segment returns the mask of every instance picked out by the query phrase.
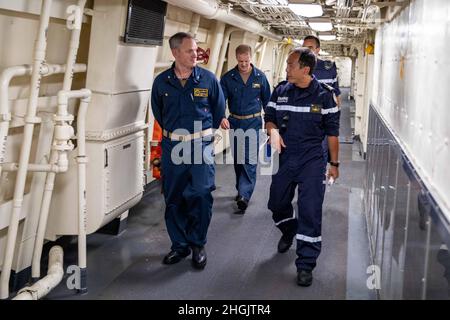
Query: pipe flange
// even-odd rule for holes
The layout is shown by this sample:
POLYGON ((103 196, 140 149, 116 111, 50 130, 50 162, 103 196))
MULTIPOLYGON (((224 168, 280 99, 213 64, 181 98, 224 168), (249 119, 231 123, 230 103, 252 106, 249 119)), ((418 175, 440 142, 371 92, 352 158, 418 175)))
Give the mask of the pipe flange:
POLYGON ((40 117, 30 116, 26 116, 24 119, 25 123, 30 124, 36 124, 41 123, 41 119, 40 117))
POLYGON ((74 120, 74 116, 70 114, 66 115, 54 115, 54 118, 53 116, 54 121, 63 121, 70 122, 74 120))
POLYGON ((88 157, 84 156, 79 156, 75 157, 76 160, 78 164, 88 163, 89 160, 88 157))
POLYGON ((58 144, 54 144, 52 147, 53 150, 58 151, 64 152, 65 151, 70 151, 74 149, 74 145, 72 144, 62 144, 64 145, 58 144))
POLYGON ((11 121, 12 117, 11 119, 11 113, 3 113, 5 114, 0 114, 0 117, 1 121, 11 121))

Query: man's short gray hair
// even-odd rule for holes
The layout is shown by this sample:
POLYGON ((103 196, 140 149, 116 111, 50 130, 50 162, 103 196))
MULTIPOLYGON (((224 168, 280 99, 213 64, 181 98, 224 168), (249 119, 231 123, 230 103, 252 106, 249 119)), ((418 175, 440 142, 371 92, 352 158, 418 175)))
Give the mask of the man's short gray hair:
POLYGON ((179 47, 184 39, 186 38, 195 40, 193 36, 191 34, 184 32, 178 32, 169 38, 169 43, 170 49, 175 49, 179 47))

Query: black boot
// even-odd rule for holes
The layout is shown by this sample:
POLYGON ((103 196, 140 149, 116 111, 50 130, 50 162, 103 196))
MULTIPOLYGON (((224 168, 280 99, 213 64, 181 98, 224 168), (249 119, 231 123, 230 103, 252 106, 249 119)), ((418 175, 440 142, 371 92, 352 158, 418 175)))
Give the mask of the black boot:
POLYGON ((239 210, 244 211, 246 210, 248 206, 249 200, 248 200, 241 196, 239 196, 237 200, 237 205, 239 209, 239 210))
POLYGON ((299 270, 297 274, 297 284, 300 286, 307 287, 311 285, 313 280, 312 271, 303 270, 299 270))
POLYGON ((165 256, 163 260, 163 264, 171 265, 179 262, 184 258, 188 256, 191 252, 192 251, 188 248, 184 249, 186 250, 176 251, 178 250, 172 250, 165 256))
POLYGON ((284 253, 289 250, 289 249, 292 245, 294 236, 288 236, 283 234, 278 243, 278 244, 277 248, 279 253, 284 253))

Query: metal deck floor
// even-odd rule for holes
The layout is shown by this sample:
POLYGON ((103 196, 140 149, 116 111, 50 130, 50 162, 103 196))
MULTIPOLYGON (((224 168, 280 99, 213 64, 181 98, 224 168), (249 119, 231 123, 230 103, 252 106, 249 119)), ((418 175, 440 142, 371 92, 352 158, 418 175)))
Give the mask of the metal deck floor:
MULTIPOLYGON (((364 174, 364 162, 356 156, 356 146, 343 139, 340 147, 341 177, 336 184, 327 190, 324 204, 322 230, 322 251, 316 267, 312 286, 305 289, 296 285, 295 245, 285 254, 277 253, 276 248, 280 233, 273 223, 267 205, 271 176, 259 176, 255 192, 245 215, 233 214, 237 209, 234 203, 234 175, 232 166, 220 165, 216 167, 216 190, 213 194, 214 198, 213 216, 208 234, 207 252, 208 264, 202 272, 192 268, 190 257, 173 266, 162 265, 161 261, 170 248, 170 241, 166 231, 163 215, 164 203, 158 183, 153 185, 139 204, 130 211, 127 228, 119 237, 97 233, 88 236, 88 293, 80 296, 66 287, 67 274, 59 286, 48 295, 45 299, 155 299, 194 300, 217 299, 234 300, 259 299, 264 300, 291 299, 372 299, 375 295, 366 288, 366 269, 369 264, 369 252, 365 222, 361 210, 361 191, 364 174)), ((351 136, 350 103, 346 98, 349 90, 343 90, 344 95, 341 120, 341 136, 351 136)), ((65 267, 76 263, 77 248, 75 239, 65 249, 65 267)))

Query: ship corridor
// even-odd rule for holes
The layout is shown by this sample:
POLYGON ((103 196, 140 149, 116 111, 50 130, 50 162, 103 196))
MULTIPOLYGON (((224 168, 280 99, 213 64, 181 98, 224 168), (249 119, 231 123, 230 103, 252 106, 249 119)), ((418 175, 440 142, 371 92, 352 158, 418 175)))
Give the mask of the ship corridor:
MULTIPOLYGON (((45 299, 172 299, 176 300, 235 299, 239 300, 254 299, 376 299, 375 291, 366 287, 367 274, 365 266, 369 265, 369 248, 364 216, 361 208, 365 163, 360 155, 358 143, 351 140, 352 135, 351 120, 354 110, 354 102, 348 100, 348 90, 344 89, 341 119, 340 156, 342 167, 339 181, 327 190, 324 203, 322 228, 323 246, 314 275, 314 285, 308 288, 299 288, 295 281, 295 245, 285 254, 276 253, 276 245, 280 236, 279 230, 274 226, 267 204, 271 176, 259 176, 253 198, 245 215, 233 214, 237 209, 233 200, 235 195, 233 165, 216 165, 216 190, 214 194, 213 216, 208 234, 207 252, 208 264, 205 270, 199 272, 191 267, 190 257, 173 266, 162 265, 161 261, 170 245, 164 222, 164 201, 158 181, 150 184, 141 202, 130 211, 125 231, 116 236, 97 233, 88 236, 88 294, 77 295, 66 287, 68 275, 45 299)), ((76 263, 77 251, 76 239, 71 242, 67 238, 60 241, 65 244, 65 267, 76 263)), ((43 259, 42 266, 44 272, 48 262, 43 259)))

